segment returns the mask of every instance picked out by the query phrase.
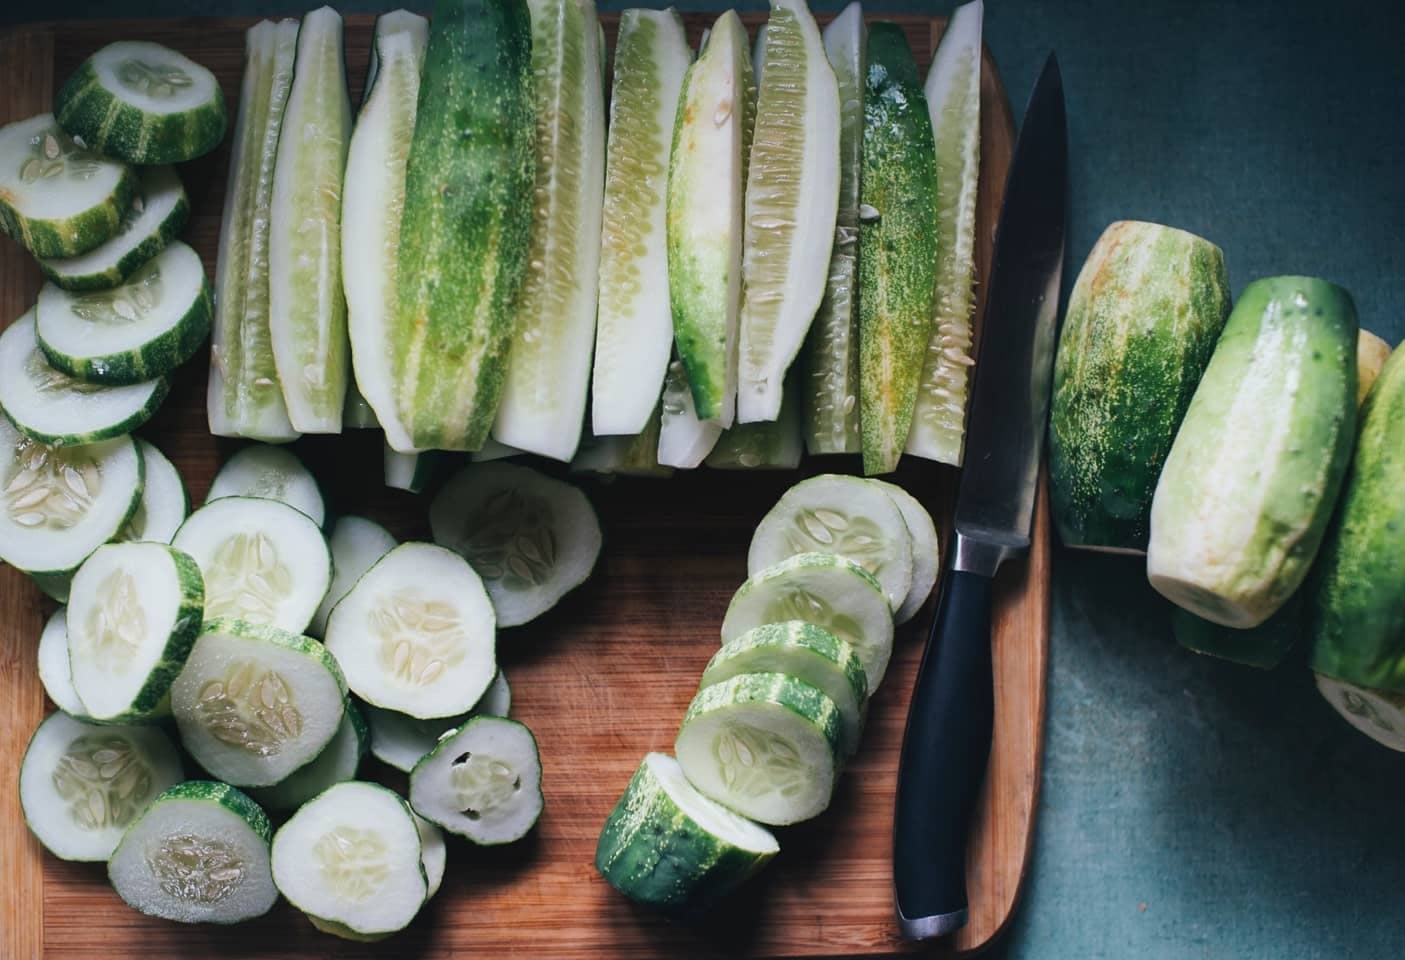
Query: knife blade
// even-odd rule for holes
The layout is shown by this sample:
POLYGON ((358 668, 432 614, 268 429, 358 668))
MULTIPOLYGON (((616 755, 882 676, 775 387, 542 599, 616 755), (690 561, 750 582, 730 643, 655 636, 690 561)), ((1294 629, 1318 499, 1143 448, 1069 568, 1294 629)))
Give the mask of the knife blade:
POLYGON ((972 388, 964 466, 956 501, 955 536, 931 632, 914 687, 901 754, 894 823, 894 883, 899 931, 907 940, 944 936, 965 925, 968 914, 965 880, 967 840, 990 752, 994 699, 990 636, 991 582, 1003 561, 1028 549, 1046 424, 1063 259, 1067 198, 1067 136, 1062 80, 1055 56, 1051 52, 1031 95, 1006 182, 972 388))

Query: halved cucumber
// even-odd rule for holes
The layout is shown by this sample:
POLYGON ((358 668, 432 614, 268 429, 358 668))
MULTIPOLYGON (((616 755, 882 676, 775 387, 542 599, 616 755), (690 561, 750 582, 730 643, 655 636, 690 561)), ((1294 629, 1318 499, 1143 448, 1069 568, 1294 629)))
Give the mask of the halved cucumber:
POLYGON ((154 42, 120 41, 105 46, 83 62, 58 93, 55 110, 59 124, 68 132, 83 139, 90 148, 133 164, 147 165, 185 162, 208 153, 220 144, 226 131, 226 109, 219 83, 209 70, 177 52, 154 42))
POLYGON ((252 497, 279 501, 293 507, 310 518, 320 527, 325 522, 326 508, 321 489, 312 473, 298 457, 286 448, 264 444, 253 444, 239 450, 229 458, 216 474, 206 496, 206 504, 226 497, 252 497))
POLYGON ((48 279, 65 290, 80 291, 108 289, 118 286, 138 268, 158 253, 177 236, 188 220, 190 207, 186 192, 173 167, 165 165, 142 168, 139 172, 139 188, 121 222, 119 233, 106 242, 85 254, 64 258, 39 258, 38 265, 48 279))
POLYGON ((395 537, 378 524, 364 517, 347 515, 338 518, 329 539, 329 544, 334 572, 329 588, 313 619, 310 631, 314 636, 323 636, 331 611, 367 570, 397 544, 395 537))
POLYGON ((145 541, 169 544, 190 513, 190 499, 182 478, 176 468, 164 454, 149 441, 138 439, 144 470, 144 480, 138 506, 116 539, 127 541, 145 541))
POLYGON ((414 493, 419 493, 428 486, 442 463, 444 455, 442 451, 426 451, 415 453, 399 453, 387 443, 384 450, 383 474, 385 485, 390 488, 403 490, 414 493))
POLYGON ((1317 689, 1339 715, 1356 729, 1372 739, 1393 750, 1405 752, 1405 694, 1393 691, 1372 689, 1316 673, 1317 689))
POLYGON ((684 469, 693 469, 701 464, 717 443, 723 432, 723 428, 719 420, 703 420, 698 417, 685 365, 681 360, 674 360, 669 366, 660 403, 661 419, 657 457, 659 465, 684 469))
POLYGON ((908 594, 894 615, 896 624, 905 623, 917 614, 930 595, 937 579, 940 567, 940 549, 937 531, 931 515, 916 498, 898 485, 871 478, 868 482, 876 485, 890 497, 898 508, 911 537, 913 558, 913 578, 908 594))
POLYGON ((73 257, 95 249, 116 236, 139 185, 135 173, 122 162, 107 159, 77 142, 60 128, 52 115, 47 113, 0 127, 0 229, 39 257, 73 257))
POLYGON ((725 431, 705 460, 707 466, 718 469, 794 469, 798 467, 803 453, 799 414, 798 384, 792 376, 783 398, 778 418, 770 421, 736 423, 725 431))
POLYGON ((445 737, 410 771, 409 801, 417 813, 451 833, 462 836, 479 845, 494 845, 512 842, 524 836, 536 822, 542 810, 541 767, 536 741, 529 729, 515 720, 477 715, 445 737))
POLYGON ((368 703, 424 719, 459 715, 469 711, 491 684, 495 670, 495 620, 492 604, 480 578, 461 556, 431 543, 404 543, 390 551, 368 571, 334 609, 327 625, 327 646, 340 662, 352 691, 368 703))
POLYGON ((36 837, 50 852, 64 860, 105 861, 112 855, 127 828, 154 797, 184 777, 178 753, 160 728, 94 725, 57 711, 44 718, 32 736, 19 769, 19 795, 26 822, 36 837))
POLYGON ((74 293, 48 283, 41 289, 35 311, 37 340, 50 365, 70 376, 91 382, 117 385, 138 384, 168 375, 193 355, 209 335, 212 307, 210 286, 198 253, 185 244, 176 240, 135 271, 122 285, 108 290, 74 293))
POLYGON ((108 876, 117 893, 129 905, 144 914, 180 922, 232 924, 263 915, 274 905, 278 895, 269 866, 270 823, 264 811, 246 795, 228 784, 193 779, 170 787, 156 797, 126 832, 108 864, 108 876))
POLYGON ((688 780, 703 794, 751 819, 770 825, 793 824, 816 816, 829 806, 841 755, 842 723, 839 708, 823 691, 799 679, 780 673, 749 673, 700 689, 687 710, 675 742, 675 753, 688 780))
POLYGON ((128 434, 151 418, 169 390, 165 378, 123 386, 110 386, 78 380, 48 364, 36 335, 35 312, 33 308, 0 333, 0 408, 17 427, 32 438, 57 445, 82 445, 128 434))
POLYGON ((353 780, 368 749, 369 741, 368 726, 359 709, 347 702, 341 722, 333 738, 316 757, 274 785, 250 789, 249 793, 257 802, 269 809, 286 810, 295 809, 315 797, 333 784, 353 780))
POLYGON ((175 548, 155 543, 106 544, 91 555, 73 578, 68 609, 68 647, 74 687, 88 717, 111 723, 152 717, 179 673, 200 630, 204 600, 202 578, 194 560, 175 548))
POLYGON ((729 893, 764 866, 780 849, 773 834, 700 793, 689 783, 676 759, 661 753, 647 754, 602 828, 595 854, 595 867, 611 886, 639 904, 671 911, 705 907, 729 893))
POLYGON ((593 508, 581 489, 528 468, 504 463, 477 464, 461 470, 445 484, 430 507, 430 525, 436 542, 463 555, 480 575, 492 599, 499 627, 511 627, 531 621, 553 607, 563 596, 585 581, 593 570, 602 544, 600 525, 593 508))
POLYGON ((74 689, 71 665, 69 661, 66 608, 61 606, 48 619, 41 633, 37 650, 38 674, 47 696, 64 713, 81 718, 85 713, 85 708, 74 689))
POLYGON ((447 863, 447 850, 444 835, 440 828, 412 811, 415 822, 420 835, 421 847, 421 859, 427 882, 427 899, 433 897, 441 886, 447 863))
POLYGON ((378 760, 407 774, 420 759, 430 751, 444 735, 458 728, 473 715, 508 717, 512 695, 505 676, 499 668, 492 684, 469 713, 450 718, 420 719, 392 710, 366 705, 365 709, 369 721, 372 753, 378 760))

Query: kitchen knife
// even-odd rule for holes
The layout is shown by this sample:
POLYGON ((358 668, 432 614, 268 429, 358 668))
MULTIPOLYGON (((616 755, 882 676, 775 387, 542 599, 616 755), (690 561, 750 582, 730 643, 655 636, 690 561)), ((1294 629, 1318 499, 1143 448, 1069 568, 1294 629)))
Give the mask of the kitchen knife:
POLYGON ((988 761, 992 735, 994 694, 990 636, 992 579, 1003 561, 1028 549, 1046 423, 1064 247, 1067 181, 1066 121, 1061 76, 1052 52, 1032 92, 1006 183, 972 389, 964 463, 955 510, 955 535, 932 629, 914 687, 900 761, 894 828, 894 883, 900 935, 908 939, 926 939, 951 933, 966 924, 965 858, 970 827, 988 761))

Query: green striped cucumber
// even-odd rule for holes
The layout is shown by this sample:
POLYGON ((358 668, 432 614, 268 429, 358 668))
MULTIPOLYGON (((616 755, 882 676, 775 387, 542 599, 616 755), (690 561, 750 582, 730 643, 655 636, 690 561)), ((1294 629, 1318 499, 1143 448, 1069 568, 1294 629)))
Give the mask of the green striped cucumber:
POLYGON ((1350 457, 1355 425, 1357 319, 1350 293, 1328 282, 1308 277, 1278 277, 1254 281, 1243 291, 1230 316, 1167 457, 1153 498, 1147 566, 1151 586, 1180 606, 1216 623, 1243 628, 1259 625, 1278 609, 1301 583, 1319 548, 1350 457))
POLYGON ((1053 513, 1062 541, 1071 547, 1144 554, 1149 536, 1151 501, 1164 462, 1229 313, 1230 291, 1223 253, 1217 246, 1193 234, 1154 223, 1123 221, 1108 226, 1090 253, 1071 292, 1056 356, 1049 434, 1049 455, 1053 513))
POLYGON ((1365 401, 1391 354, 1392 350, 1388 342, 1372 332, 1360 329, 1357 345, 1357 361, 1358 383, 1357 401, 1358 409, 1365 401))

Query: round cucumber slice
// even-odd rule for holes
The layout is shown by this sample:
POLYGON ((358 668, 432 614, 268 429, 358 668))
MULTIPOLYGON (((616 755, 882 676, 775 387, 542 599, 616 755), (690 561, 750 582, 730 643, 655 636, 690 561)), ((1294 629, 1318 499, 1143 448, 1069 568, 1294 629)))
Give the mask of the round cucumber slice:
POLYGON ((69 659, 66 607, 60 607, 50 617, 42 630, 37 650, 38 672, 47 696, 63 713, 82 718, 86 711, 73 685, 72 671, 69 659))
POLYGON ((441 738, 459 727, 473 715, 508 717, 511 695, 505 675, 498 669, 492 684, 469 713, 451 718, 419 719, 399 712, 369 705, 365 706, 370 728, 371 752, 378 760, 407 774, 421 758, 431 751, 441 738))
POLYGON ((590 502, 579 488, 525 467, 495 462, 465 467, 446 483, 430 507, 430 525, 436 542, 463 555, 482 578, 495 607, 498 626, 509 627, 529 622, 553 607, 567 593, 588 579, 603 544, 599 523, 590 502))
POLYGON ((421 839, 421 858, 427 881, 427 899, 433 897, 441 887, 447 863, 447 847, 443 833, 437 825, 412 812, 421 839))
POLYGON ((898 508, 912 538, 913 568, 912 584, 906 597, 894 615, 895 622, 899 624, 908 622, 919 612, 935 586, 940 568, 940 549, 937 531, 931 515, 917 499, 901 487, 886 481, 870 478, 866 481, 875 485, 888 494, 898 508))
POLYGON ((273 786, 249 789, 250 796, 266 808, 278 810, 290 810, 301 806, 334 784, 355 779, 356 773, 368 749, 369 737, 367 724, 360 710, 348 701, 336 733, 326 747, 313 759, 273 786))
POLYGON ((138 439, 144 466, 144 481, 138 506, 117 539, 128 541, 149 541, 169 544, 190 512, 190 500, 182 479, 174 465, 149 441, 138 439))
POLYGON ((112 855, 127 828, 154 797, 184 777, 178 753, 164 733, 153 727, 94 725, 57 711, 44 719, 36 729, 27 748, 19 772, 19 794, 26 821, 34 835, 54 855, 64 860, 105 861, 112 855))
POLYGON ((479 845, 494 845, 512 842, 524 836, 538 820, 543 806, 540 761, 536 741, 528 728, 515 720, 477 715, 446 736, 410 771, 409 801, 417 813, 451 833, 462 836, 479 845))
POLYGON ((300 459, 287 448, 260 443, 244 447, 231 456, 215 475, 206 497, 206 503, 226 497, 256 497, 282 502, 307 515, 320 527, 324 524, 326 516, 325 500, 316 479, 300 459))
POLYGON ((332 610, 368 569, 397 544, 395 537, 377 523, 363 517, 348 515, 337 520, 329 540, 334 573, 329 589, 314 617, 310 632, 317 636, 325 636, 326 624, 332 610))
POLYGON ((1347 723, 1370 738, 1393 750, 1405 752, 1405 693, 1374 690, 1316 673, 1315 677, 1319 692, 1347 723))

